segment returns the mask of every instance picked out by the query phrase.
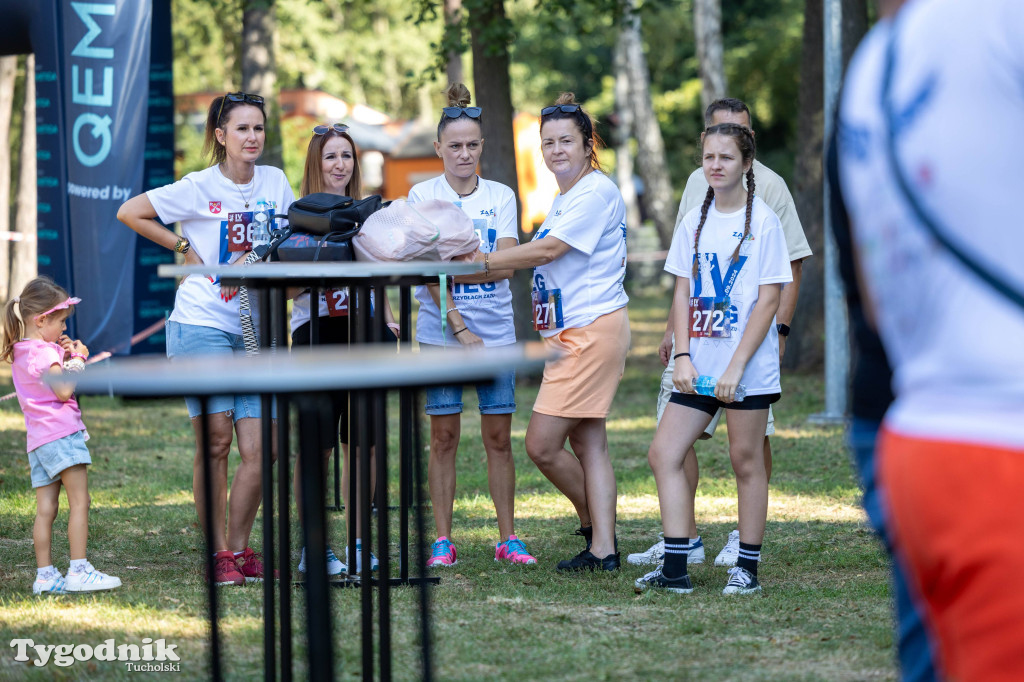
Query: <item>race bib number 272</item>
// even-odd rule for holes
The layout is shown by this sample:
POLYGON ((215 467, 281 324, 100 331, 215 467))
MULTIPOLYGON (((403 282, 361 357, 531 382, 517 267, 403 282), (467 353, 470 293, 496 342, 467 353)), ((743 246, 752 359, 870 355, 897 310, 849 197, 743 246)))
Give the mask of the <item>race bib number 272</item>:
POLYGON ((721 338, 731 338, 732 326, 729 314, 730 300, 728 296, 719 297, 690 297, 689 311, 690 315, 689 323, 690 337, 721 338))

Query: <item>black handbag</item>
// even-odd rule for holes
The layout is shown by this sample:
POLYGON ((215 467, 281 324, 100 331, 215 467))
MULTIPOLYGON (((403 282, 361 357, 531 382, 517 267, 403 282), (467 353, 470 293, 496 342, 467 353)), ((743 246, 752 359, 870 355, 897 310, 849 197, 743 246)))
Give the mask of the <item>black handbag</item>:
POLYGON ((358 232, 365 219, 385 205, 378 194, 359 199, 328 193, 313 193, 293 202, 288 211, 289 228, 292 233, 276 250, 277 259, 285 262, 304 261, 354 261, 351 240, 358 232))

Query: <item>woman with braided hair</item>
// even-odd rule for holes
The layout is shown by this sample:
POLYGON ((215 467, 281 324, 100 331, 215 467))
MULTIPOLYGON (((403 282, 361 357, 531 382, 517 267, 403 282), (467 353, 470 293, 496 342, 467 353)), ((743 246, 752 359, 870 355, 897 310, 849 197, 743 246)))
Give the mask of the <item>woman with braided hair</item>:
POLYGON ((693 590, 686 568, 690 538, 685 536, 692 511, 683 458, 720 407, 728 411, 730 456, 738 487, 740 554, 723 594, 747 594, 761 590, 756 576, 767 513, 768 485, 763 456, 763 442, 769 407, 781 394, 777 331, 774 322, 783 284, 792 281, 785 239, 779 219, 756 194, 752 164, 756 148, 750 129, 731 122, 708 127, 702 139, 702 166, 710 187, 703 203, 685 216, 670 248, 665 269, 676 276, 673 328, 677 342, 672 394, 647 455, 656 480, 664 530, 665 552, 663 565, 634 582, 638 593, 652 587, 685 594, 693 590), (694 384, 699 375, 717 378, 713 396, 696 395, 694 384), (746 396, 736 390, 742 385, 746 396))

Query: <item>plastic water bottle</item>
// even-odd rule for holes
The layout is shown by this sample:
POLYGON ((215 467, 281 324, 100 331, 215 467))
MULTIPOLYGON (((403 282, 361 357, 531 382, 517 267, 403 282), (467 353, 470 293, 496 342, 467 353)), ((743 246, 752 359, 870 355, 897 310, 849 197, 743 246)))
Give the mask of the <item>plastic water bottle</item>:
POLYGON ((270 217, 269 214, 269 207, 265 199, 261 198, 257 202, 254 217, 254 227, 252 241, 252 247, 265 246, 270 245, 271 237, 269 226, 270 217))
MULTIPOLYGON (((715 397, 716 378, 705 375, 701 375, 694 380, 693 385, 695 392, 701 395, 715 397)), ((735 401, 740 403, 745 397, 746 393, 746 389, 744 385, 738 384, 735 394, 735 401)))

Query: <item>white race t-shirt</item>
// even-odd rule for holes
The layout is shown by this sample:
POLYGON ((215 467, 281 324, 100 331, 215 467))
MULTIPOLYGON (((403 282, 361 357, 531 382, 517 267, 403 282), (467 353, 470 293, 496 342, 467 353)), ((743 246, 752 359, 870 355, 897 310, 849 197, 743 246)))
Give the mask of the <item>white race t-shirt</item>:
MULTIPOLYGON (((275 225, 286 213, 295 196, 281 169, 269 166, 256 166, 252 182, 245 185, 235 185, 215 166, 189 174, 177 182, 147 191, 147 195, 161 221, 167 226, 179 221, 182 233, 205 264, 232 263, 245 255, 245 251, 231 251, 230 246, 251 237, 251 227, 257 202, 261 197, 268 202, 275 225), (245 198, 249 198, 249 208, 245 208, 245 198)), ((227 302, 220 299, 220 283, 204 276, 189 276, 179 286, 170 319, 184 324, 213 327, 229 333, 241 334, 238 296, 227 302)))
POLYGON ((560 291, 563 324, 558 327, 540 331, 541 335, 547 337, 557 334, 560 329, 585 327, 599 317, 624 307, 629 300, 624 288, 626 265, 626 237, 625 204, 617 187, 606 175, 595 170, 582 177, 567 193, 557 195, 546 218, 533 239, 555 237, 573 248, 549 264, 535 267, 533 278, 533 291, 560 291))
POLYGON ((895 25, 897 36, 891 95, 896 117, 895 149, 900 168, 916 201, 957 247, 1018 292, 1024 292, 1020 188, 1024 140, 1017 129, 1024 118, 1024 14, 1019 0, 931 0, 906 3, 895 21, 881 21, 862 42, 849 69, 841 101, 839 127, 840 177, 868 296, 893 373, 894 402, 886 416, 886 427, 911 437, 989 444, 1000 447, 1024 448, 1024 311, 972 272, 929 234, 895 179, 888 144, 889 127, 880 107, 888 41, 895 25))
MULTIPOLYGON (((461 199, 442 175, 417 184, 411 188, 407 200, 414 202, 435 199, 449 201, 460 207, 472 221, 480 241, 480 250, 485 253, 495 251, 499 239, 512 238, 518 242, 516 201, 513 191, 502 184, 480 178, 478 189, 470 195, 461 199)), ((496 282, 477 284, 455 283, 452 293, 455 304, 470 330, 480 338, 487 347, 514 344, 516 340, 510 285, 507 279, 496 282)), ((431 297, 425 285, 416 288, 416 298, 419 303, 416 337, 420 343, 435 345, 459 345, 450 326, 442 337, 440 310, 431 297)))
MULTIPOLYGON (((692 276, 694 238, 700 219, 700 207, 687 213, 674 236, 664 270, 690 280, 690 297, 728 297, 728 306, 724 316, 702 316, 696 324, 713 319, 708 328, 727 326, 726 319, 731 322, 731 330, 726 338, 690 337, 689 350, 692 362, 698 373, 718 378, 725 372, 737 348, 758 297, 760 285, 792 282, 792 272, 784 234, 779 219, 759 197, 755 196, 752 206, 750 234, 745 239, 736 263, 730 261, 744 230, 745 208, 726 214, 720 213, 712 201, 700 238, 699 249, 699 272, 696 281, 692 276)), ((765 337, 748 363, 740 381, 746 388, 748 396, 781 393, 778 337, 774 321, 765 337)), ((692 308, 688 314, 690 329, 695 325, 692 308)), ((677 341, 678 348, 686 347, 677 341)))

